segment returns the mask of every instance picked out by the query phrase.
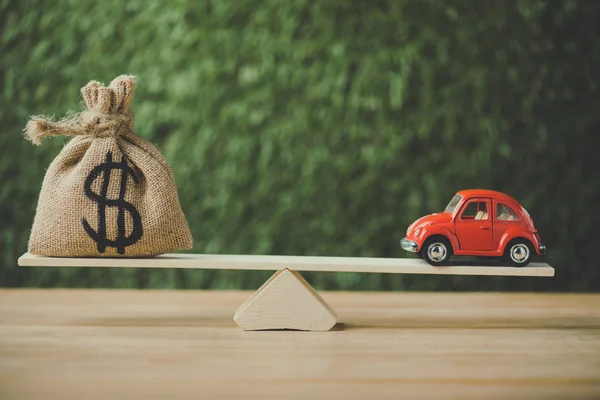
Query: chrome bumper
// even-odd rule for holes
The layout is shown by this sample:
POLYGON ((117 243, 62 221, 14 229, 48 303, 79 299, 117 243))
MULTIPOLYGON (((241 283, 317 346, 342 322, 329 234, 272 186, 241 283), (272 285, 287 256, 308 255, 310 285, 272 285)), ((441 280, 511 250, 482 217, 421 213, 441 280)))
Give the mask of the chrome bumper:
POLYGON ((412 252, 418 252, 418 246, 417 242, 403 238, 400 242, 401 248, 407 251, 412 252))
POLYGON ((540 255, 542 255, 546 253, 546 247, 545 245, 540 243, 539 247, 539 251, 540 255))

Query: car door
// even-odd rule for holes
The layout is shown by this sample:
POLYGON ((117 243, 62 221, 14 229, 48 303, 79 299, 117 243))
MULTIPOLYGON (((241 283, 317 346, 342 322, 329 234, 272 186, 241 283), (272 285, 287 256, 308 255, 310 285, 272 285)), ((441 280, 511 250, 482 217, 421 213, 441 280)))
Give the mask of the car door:
POLYGON ((487 198, 474 198, 467 201, 457 215, 455 222, 455 231, 461 250, 482 251, 488 251, 492 250, 493 240, 492 217, 491 200, 487 198))

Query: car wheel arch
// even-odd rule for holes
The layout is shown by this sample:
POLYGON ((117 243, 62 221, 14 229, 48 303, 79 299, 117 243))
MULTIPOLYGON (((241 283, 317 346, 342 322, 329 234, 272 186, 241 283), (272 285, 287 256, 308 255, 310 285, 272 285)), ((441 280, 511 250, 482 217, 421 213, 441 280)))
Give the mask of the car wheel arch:
POLYGON ((499 242, 498 250, 503 254, 504 254, 507 248, 510 243, 516 240, 523 240, 527 241, 531 248, 535 249, 534 243, 533 243, 532 239, 524 235, 520 234, 522 232, 511 232, 511 230, 507 230, 503 235, 499 242))
POLYGON ((422 241, 423 245, 430 239, 433 238, 438 237, 446 241, 450 244, 450 250, 452 254, 454 254, 456 249, 456 244, 449 235, 439 232, 433 232, 429 234, 425 236, 424 236, 422 241))

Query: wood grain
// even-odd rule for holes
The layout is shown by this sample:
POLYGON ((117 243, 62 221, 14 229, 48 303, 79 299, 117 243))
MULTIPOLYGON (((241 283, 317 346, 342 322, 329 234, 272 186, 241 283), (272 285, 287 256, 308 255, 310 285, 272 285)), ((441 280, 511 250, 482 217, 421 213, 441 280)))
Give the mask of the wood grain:
POLYGON ((339 324, 330 332, 263 331, 250 333, 239 328, 230 316, 252 293, 246 292, 55 290, 0 290, 0 399, 211 399, 215 398, 276 399, 423 399, 600 399, 600 295, 468 293, 367 293, 320 292, 322 297, 337 311, 339 324))
POLYGON ((555 272, 554 268, 544 263, 532 263, 525 267, 520 268, 498 265, 453 265, 441 267, 434 267, 419 259, 411 258, 330 257, 314 256, 243 255, 189 254, 181 253, 166 254, 151 258, 58 258, 37 256, 26 253, 18 259, 18 265, 26 267, 94 267, 143 268, 183 268, 206 269, 263 270, 278 270, 286 268, 299 271, 386 273, 464 275, 553 277, 555 272))

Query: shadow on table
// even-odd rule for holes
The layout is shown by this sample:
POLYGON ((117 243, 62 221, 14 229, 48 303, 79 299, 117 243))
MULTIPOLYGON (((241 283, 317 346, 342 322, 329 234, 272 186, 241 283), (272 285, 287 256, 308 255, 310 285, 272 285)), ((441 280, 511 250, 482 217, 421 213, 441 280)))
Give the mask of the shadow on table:
MULTIPOLYGON (((526 318, 479 318, 475 317, 455 319, 443 318, 430 318, 424 317, 411 317, 394 320, 375 320, 365 319, 354 322, 339 322, 330 330, 331 332, 377 330, 437 330, 460 329, 504 329, 508 330, 521 329, 585 330, 600 330, 600 320, 585 318, 580 319, 574 318, 537 318, 533 320, 526 318)), ((120 318, 115 317, 90 319, 73 322, 68 325, 103 327, 154 327, 171 328, 175 327, 184 328, 234 328, 239 329, 233 320, 216 317, 142 317, 120 318)), ((267 331, 287 331, 287 329, 275 329, 267 331)))
POLYGON ((71 323, 68 325, 82 326, 105 327, 189 327, 222 328, 236 326, 234 321, 217 316, 213 317, 199 316, 171 317, 167 316, 147 316, 145 317, 115 317, 93 318, 79 320, 71 323))
POLYGON ((574 329, 579 330, 596 330, 600 329, 600 320, 596 319, 584 318, 580 319, 574 318, 535 318, 534 320, 526 318, 513 318, 509 319, 503 318, 461 318, 457 320, 453 319, 435 318, 435 319, 423 317, 421 318, 410 317, 399 320, 365 320, 349 323, 339 323, 331 330, 341 331, 364 330, 374 329, 407 330, 420 329, 425 330, 446 329, 505 329, 509 330, 520 329, 543 329, 566 330, 574 329))

